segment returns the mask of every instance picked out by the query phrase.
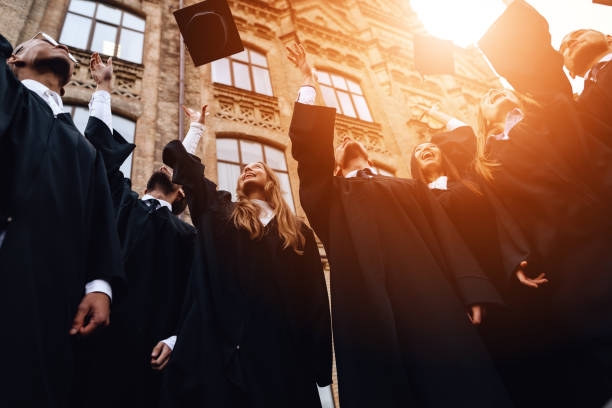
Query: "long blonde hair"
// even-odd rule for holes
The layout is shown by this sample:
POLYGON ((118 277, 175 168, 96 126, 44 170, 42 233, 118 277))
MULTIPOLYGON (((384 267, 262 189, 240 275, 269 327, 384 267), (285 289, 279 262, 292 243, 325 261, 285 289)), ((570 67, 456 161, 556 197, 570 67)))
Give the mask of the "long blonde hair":
MULTIPOLYGON (((482 103, 488 92, 481 97, 477 112, 476 147, 476 156, 474 162, 474 167, 477 173, 481 175, 486 181, 492 181, 494 177, 494 170, 502 164, 487 157, 486 154, 486 146, 488 137, 496 128, 494 123, 490 123, 486 118, 482 109, 482 103)), ((541 105, 528 95, 514 90, 506 89, 509 92, 515 95, 519 102, 519 108, 525 113, 534 111, 542 108, 541 105)))
MULTIPOLYGON (((274 211, 278 226, 278 232, 281 238, 283 245, 283 249, 291 248, 299 255, 303 254, 303 249, 305 245, 305 238, 301 231, 301 222, 292 212, 283 197, 278 177, 265 163, 259 162, 263 167, 267 176, 267 181, 264 187, 265 199, 274 211)), ((259 207, 248 198, 241 187, 239 179, 236 192, 237 192, 238 200, 230 216, 232 221, 236 228, 246 230, 249 234, 250 239, 254 240, 263 238, 264 232, 264 227, 259 218, 259 207)))

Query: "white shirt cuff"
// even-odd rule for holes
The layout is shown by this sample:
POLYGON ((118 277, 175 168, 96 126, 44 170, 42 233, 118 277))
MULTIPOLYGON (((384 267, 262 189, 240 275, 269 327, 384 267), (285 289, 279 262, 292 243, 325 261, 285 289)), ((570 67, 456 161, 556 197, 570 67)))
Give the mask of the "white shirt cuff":
POLYGON ((320 387, 317 385, 318 390, 322 408, 334 408, 334 402, 332 393, 331 389, 331 385, 326 386, 324 387, 320 387))
POLYGON ((111 95, 106 91, 102 90, 98 90, 93 93, 91 99, 89 103, 89 115, 95 117, 104 122, 112 133, 113 129, 112 124, 111 99, 111 95))
POLYGON ((166 339, 165 339, 161 341, 166 344, 172 351, 174 347, 178 336, 174 335, 166 339))
POLYGON ((87 283, 85 287, 85 295, 94 292, 100 292, 106 294, 112 302, 112 290, 110 285, 106 280, 97 279, 87 283))
POLYGON ((195 154, 198 145, 201 137, 205 130, 206 130, 206 126, 198 122, 191 122, 190 127, 187 134, 183 140, 183 145, 187 151, 187 152, 191 154, 195 154))
POLYGON ((299 89, 297 102, 304 104, 313 105, 314 105, 316 97, 316 91, 314 87, 307 85, 303 86, 299 89))
POLYGON ((452 131, 460 127, 466 126, 470 126, 465 123, 455 118, 453 118, 449 120, 446 125, 446 129, 449 131, 452 131))

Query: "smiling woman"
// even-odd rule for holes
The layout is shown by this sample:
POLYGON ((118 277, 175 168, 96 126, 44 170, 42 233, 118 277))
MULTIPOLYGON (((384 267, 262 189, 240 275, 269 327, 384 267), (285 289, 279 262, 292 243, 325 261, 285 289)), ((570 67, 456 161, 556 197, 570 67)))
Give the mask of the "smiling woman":
POLYGON ((451 40, 456 44, 463 47, 476 43, 497 17, 503 13, 505 6, 503 0, 410 0, 411 6, 429 33, 437 37, 451 40))

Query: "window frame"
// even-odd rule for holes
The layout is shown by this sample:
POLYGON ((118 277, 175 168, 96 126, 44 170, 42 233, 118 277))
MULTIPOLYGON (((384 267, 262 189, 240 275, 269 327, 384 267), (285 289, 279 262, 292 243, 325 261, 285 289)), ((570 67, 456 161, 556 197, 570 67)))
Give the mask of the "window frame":
POLYGON ((330 85, 322 83, 317 76, 317 82, 320 87, 324 87, 331 88, 334 94, 335 99, 340 111, 338 113, 349 118, 363 121, 369 123, 375 123, 369 103, 362 86, 361 81, 357 80, 338 71, 321 68, 316 68, 315 70, 318 75, 319 72, 327 74, 330 78, 330 85), (333 82, 332 75, 340 76, 346 81, 351 81, 358 85, 361 90, 361 95, 351 91, 347 82, 347 90, 337 88, 333 82), (352 106, 356 116, 356 118, 345 114, 337 92, 340 91, 348 94, 352 106), (356 103, 354 102, 353 95, 360 96, 363 98, 369 113, 371 120, 361 119, 356 103))
MULTIPOLYGON (((66 113, 70 114, 72 120, 74 121, 74 115, 77 108, 81 108, 89 112, 89 109, 87 105, 78 102, 70 103, 71 102, 64 104, 64 108, 71 107, 69 112, 63 111, 66 113)), ((137 120, 123 115, 111 112, 112 117, 116 116, 132 122, 134 123, 134 132, 133 137, 134 141, 131 143, 135 142, 137 127, 137 120)), ((123 176, 131 180, 132 179, 132 175, 134 168, 134 153, 132 150, 130 164, 130 174, 123 176)))
MULTIPOLYGON (((244 141, 252 143, 257 143, 261 149, 263 161, 275 172, 286 174, 289 182, 289 193, 292 199, 292 203, 286 203, 296 209, 296 203, 293 190, 294 190, 289 172, 289 168, 287 160, 286 149, 282 149, 274 145, 260 141, 260 140, 237 136, 227 135, 215 137, 215 149, 216 147, 216 141, 221 139, 234 140, 237 142, 237 150, 239 162, 235 162, 224 159, 220 159, 218 156, 218 152, 215 153, 217 163, 222 163, 232 165, 239 165, 241 174, 245 166, 249 164, 243 161, 242 154, 241 141, 244 141), (266 146, 276 149, 282 152, 284 157, 286 170, 276 169, 269 165, 267 159, 265 149, 266 146)), ((217 168, 217 178, 219 174, 217 168)))
POLYGON ((258 49, 249 45, 245 45, 243 50, 247 51, 248 62, 233 58, 235 54, 225 57, 229 62, 229 67, 231 83, 230 85, 220 82, 216 82, 212 76, 212 71, 211 74, 211 78, 213 83, 229 86, 248 92, 252 92, 256 94, 270 97, 274 97, 275 94, 270 74, 269 60, 266 52, 261 51, 258 49), (233 66, 233 61, 248 66, 249 77, 251 88, 250 90, 238 87, 236 85, 233 66), (268 75, 268 79, 270 83, 271 95, 255 91, 255 83, 252 66, 265 70, 268 75), (257 53, 262 55, 266 60, 267 66, 263 66, 253 63, 251 57, 251 51, 257 52, 257 53))
MULTIPOLYGON (((71 4, 72 0, 67 1, 66 8, 58 36, 58 41, 61 36, 68 14, 71 14, 91 20, 92 22, 88 35, 87 45, 83 50, 93 53, 91 46, 96 25, 100 22, 100 23, 112 26, 118 30, 115 36, 115 46, 113 51, 113 55, 103 54, 100 55, 105 55, 135 64, 143 65, 144 47, 144 36, 146 32, 146 16, 114 4, 110 4, 100 0, 86 0, 95 4, 93 16, 88 16, 69 9, 71 4), (118 47, 122 28, 143 35, 143 44, 140 63, 124 59, 117 56, 118 47), (117 9, 122 13, 118 24, 97 19, 98 6, 101 4, 107 7, 117 9), (144 31, 140 31, 123 25, 124 16, 126 12, 143 20, 145 27, 144 31)), ((78 48, 79 47, 69 46, 70 47, 78 48)))

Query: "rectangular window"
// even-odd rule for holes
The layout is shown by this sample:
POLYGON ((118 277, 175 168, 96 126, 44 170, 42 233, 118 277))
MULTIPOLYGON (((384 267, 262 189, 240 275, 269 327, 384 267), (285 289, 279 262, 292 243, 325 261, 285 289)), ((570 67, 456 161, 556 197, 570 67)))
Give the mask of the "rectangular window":
POLYGON ((145 20, 136 15, 104 3, 90 0, 71 0, 68 9, 62 29, 59 42, 66 45, 91 51, 137 63, 142 63, 144 42, 145 20))
POLYGON ((265 95, 272 96, 273 92, 267 61, 264 54, 246 48, 245 50, 229 57, 218 60, 212 63, 212 81, 214 82, 232 86, 265 95))
POLYGON ((356 82, 340 75, 317 70, 317 76, 323 98, 327 106, 336 108, 338 113, 365 121, 374 122, 362 90, 361 86, 356 82))

